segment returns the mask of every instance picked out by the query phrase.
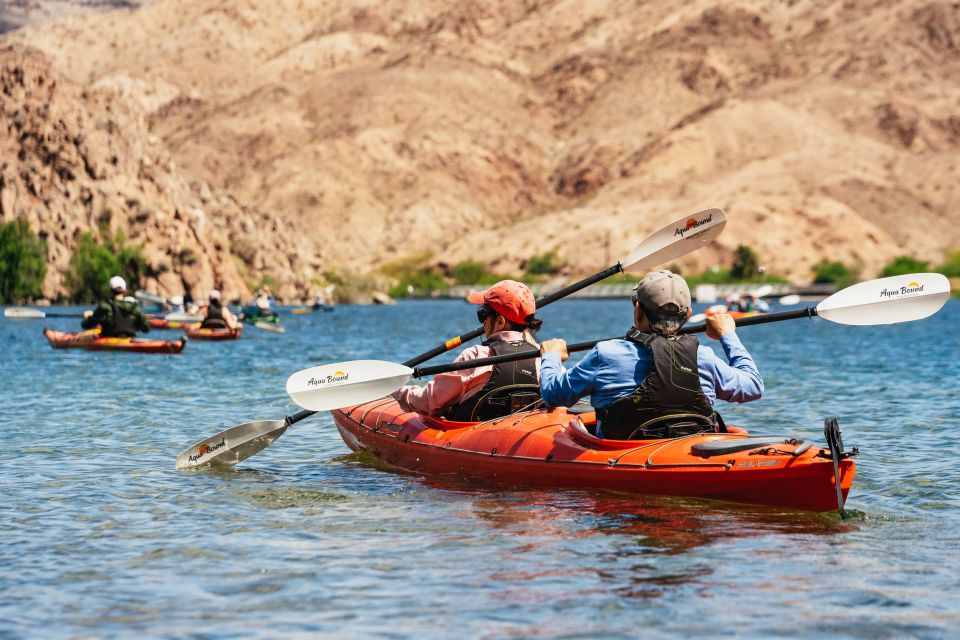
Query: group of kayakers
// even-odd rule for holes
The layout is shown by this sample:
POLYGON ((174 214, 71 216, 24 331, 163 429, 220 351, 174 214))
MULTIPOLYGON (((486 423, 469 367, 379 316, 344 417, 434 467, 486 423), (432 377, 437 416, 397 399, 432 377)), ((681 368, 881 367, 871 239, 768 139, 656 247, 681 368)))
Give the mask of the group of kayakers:
MULTIPOLYGON (((542 357, 439 374, 424 386, 404 386, 393 395, 406 410, 467 422, 503 417, 541 400, 550 406, 571 406, 588 395, 597 416, 597 437, 627 439, 645 426, 669 421, 670 417, 695 415, 714 421, 716 399, 739 403, 760 399, 764 382, 752 358, 738 338, 733 318, 726 312, 706 317, 707 335, 721 344, 724 359, 693 337, 678 332, 692 314, 691 294, 682 276, 663 270, 647 274, 636 286, 632 298, 632 325, 623 338, 599 342, 574 368, 566 369, 562 363, 569 357, 565 340, 552 338, 538 345, 535 337, 543 322, 536 316, 536 301, 530 289, 523 283, 505 279, 484 291, 471 293, 467 301, 478 305, 477 314, 487 340, 460 353, 456 363, 538 349, 542 357)), ((86 330, 100 325, 102 337, 133 337, 138 331, 149 332, 148 322, 136 299, 126 296, 126 281, 115 275, 109 282, 112 297, 85 314, 82 324, 86 330)), ((239 322, 222 302, 219 290, 209 292, 201 328, 235 328, 239 322)), ((269 292, 260 291, 255 306, 260 315, 271 314, 269 292)))
POLYGON ((748 294, 746 295, 732 295, 727 297, 725 301, 727 310, 730 311, 744 313, 753 313, 758 312, 765 313, 770 310, 768 303, 755 294, 748 294))
MULTIPOLYGON (((111 277, 109 283, 111 298, 101 301, 93 311, 86 311, 81 324, 83 329, 91 329, 100 326, 100 337, 132 338, 139 332, 149 332, 150 327, 145 314, 136 298, 127 296, 127 287, 124 279, 119 275, 111 277)), ((236 318, 222 302, 219 290, 214 289, 209 292, 207 303, 198 309, 203 318, 199 328, 206 329, 235 329, 239 323, 236 318)))
POLYGON ((599 342, 574 368, 566 369, 562 363, 569 357, 564 339, 550 339, 538 345, 534 336, 542 323, 535 315, 536 301, 528 286, 512 280, 501 281, 485 291, 470 294, 468 301, 480 305, 477 312, 486 338, 482 345, 466 349, 454 361, 459 362, 539 348, 540 358, 472 368, 437 375, 424 386, 404 386, 393 395, 405 410, 461 421, 486 420, 507 415, 541 399, 549 406, 571 406, 588 395, 597 415, 597 436, 622 439, 644 434, 644 426, 668 424, 674 416, 687 420, 691 414, 722 425, 713 408, 716 399, 739 403, 760 399, 765 387, 757 366, 737 336, 735 322, 728 313, 718 313, 706 319, 708 336, 719 342, 725 354, 722 359, 692 336, 678 333, 692 314, 690 288, 681 276, 664 270, 649 273, 636 285, 632 299, 632 324, 624 338, 599 342))

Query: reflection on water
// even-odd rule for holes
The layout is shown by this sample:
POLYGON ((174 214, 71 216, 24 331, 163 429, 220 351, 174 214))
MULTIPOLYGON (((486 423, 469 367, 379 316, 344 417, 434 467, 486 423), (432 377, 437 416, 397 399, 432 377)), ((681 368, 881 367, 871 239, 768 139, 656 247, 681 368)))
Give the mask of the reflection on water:
MULTIPOLYGON (((960 477, 952 438, 960 401, 949 382, 958 378, 958 303, 924 323, 857 329, 809 321, 744 329, 743 337, 767 379, 767 397, 757 404, 725 408, 728 423, 820 441, 823 417, 838 415, 847 445, 861 447, 858 475, 848 505, 850 519, 696 500, 578 491, 529 491, 400 472, 368 456, 350 454, 325 413, 295 425, 271 446, 236 468, 177 472, 172 461, 184 447, 231 425, 258 419, 276 420, 295 411, 282 392, 287 374, 322 361, 373 358, 400 362, 475 323, 471 306, 439 301, 286 318, 287 334, 250 333, 236 343, 190 343, 182 357, 164 357, 52 351, 42 340, 40 324, 2 322, 0 334, 10 366, 0 381, 5 428, 0 457, 0 567, 0 637, 218 636, 223 637, 381 636, 385 637, 704 636, 949 637, 960 621, 955 603, 960 566, 960 477)), ((621 332, 624 301, 578 301, 545 308, 545 335, 584 340, 621 332)), ((70 321, 49 320, 53 328, 69 329, 70 321)))

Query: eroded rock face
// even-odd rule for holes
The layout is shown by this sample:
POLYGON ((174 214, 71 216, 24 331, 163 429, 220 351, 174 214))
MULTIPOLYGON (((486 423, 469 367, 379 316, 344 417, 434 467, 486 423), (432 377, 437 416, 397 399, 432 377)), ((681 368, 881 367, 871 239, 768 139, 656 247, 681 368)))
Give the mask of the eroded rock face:
POLYGON ((295 228, 250 208, 242 207, 226 194, 181 174, 161 141, 149 133, 141 107, 110 88, 82 88, 57 75, 40 52, 19 46, 5 46, 0 53, 0 220, 24 219, 48 242, 50 267, 44 284, 44 296, 54 298, 66 295, 64 276, 75 243, 85 230, 100 234, 122 232, 134 243, 141 244, 153 277, 142 285, 168 295, 186 292, 197 298, 218 287, 228 296, 250 296, 249 288, 266 272, 284 284, 278 294, 289 298, 306 296, 315 267, 301 259, 313 252, 295 228), (247 248, 277 246, 275 252, 247 248))

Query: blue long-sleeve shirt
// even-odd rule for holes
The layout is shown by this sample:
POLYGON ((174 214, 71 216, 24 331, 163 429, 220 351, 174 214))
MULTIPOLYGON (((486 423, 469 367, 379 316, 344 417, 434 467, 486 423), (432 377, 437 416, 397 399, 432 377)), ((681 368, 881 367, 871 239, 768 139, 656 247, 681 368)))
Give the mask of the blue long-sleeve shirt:
MULTIPOLYGON (((618 339, 600 342, 572 369, 566 371, 557 354, 548 352, 542 357, 540 376, 541 395, 549 406, 570 406, 582 397, 590 395, 592 407, 601 408, 630 393, 642 383, 648 373, 652 357, 649 349, 626 340, 618 339)), ((697 352, 698 370, 702 391, 713 406, 717 399, 739 403, 760 399, 764 389, 762 378, 753 360, 734 332, 722 335, 719 341, 726 355, 726 362, 718 357, 710 347, 700 345, 697 352)))

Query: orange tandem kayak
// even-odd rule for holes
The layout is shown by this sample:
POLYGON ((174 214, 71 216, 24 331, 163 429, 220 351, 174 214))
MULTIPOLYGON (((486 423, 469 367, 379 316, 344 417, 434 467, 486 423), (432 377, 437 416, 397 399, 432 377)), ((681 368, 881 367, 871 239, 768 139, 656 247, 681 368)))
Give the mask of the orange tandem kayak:
POLYGON ((185 333, 188 338, 192 339, 218 341, 219 340, 234 340, 241 337, 243 326, 239 325, 233 329, 227 328, 203 328, 197 325, 185 329, 185 333))
POLYGON ((181 353, 188 339, 182 338, 170 341, 133 338, 100 337, 99 328, 77 333, 62 332, 49 329, 44 329, 44 334, 53 348, 76 348, 95 351, 120 351, 142 353, 176 354, 181 353))
MULTIPOLYGON (((497 420, 479 423, 454 422, 403 411, 392 397, 331 412, 341 435, 351 449, 371 453, 396 466, 417 472, 458 475, 511 486, 603 489, 655 495, 686 496, 814 511, 837 510, 837 495, 831 454, 825 449, 782 436, 749 436, 743 429, 730 428, 731 433, 705 433, 674 438, 624 441, 597 439, 586 428, 595 422, 595 413, 575 415, 562 408, 522 412, 497 420)), ((841 493, 845 501, 855 474, 855 462, 847 456, 839 461, 841 493)))

